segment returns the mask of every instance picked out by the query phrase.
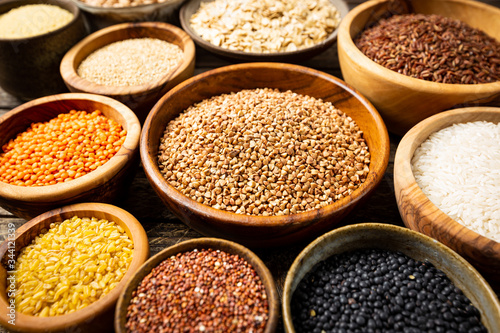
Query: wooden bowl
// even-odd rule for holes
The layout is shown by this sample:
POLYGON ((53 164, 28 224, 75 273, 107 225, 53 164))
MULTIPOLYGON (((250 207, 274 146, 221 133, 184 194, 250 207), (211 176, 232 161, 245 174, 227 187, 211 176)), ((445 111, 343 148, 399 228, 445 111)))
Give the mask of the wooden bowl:
POLYGON ((139 221, 129 213, 122 209, 112 205, 100 203, 81 203, 55 209, 42 214, 31 220, 16 230, 9 231, 9 236, 0 246, 0 256, 4 265, 0 265, 0 322, 3 327, 16 332, 67 332, 71 331, 90 332, 109 332, 113 326, 114 306, 119 296, 130 278, 149 257, 149 245, 146 233, 139 221), (15 242, 15 252, 16 258, 23 247, 29 244, 44 229, 48 229, 51 223, 60 222, 71 218, 75 215, 79 217, 94 217, 115 222, 123 228, 134 244, 133 259, 127 272, 115 288, 102 298, 86 307, 72 313, 53 317, 37 317, 15 312, 15 325, 10 324, 9 300, 6 293, 8 287, 7 278, 8 273, 6 269, 7 260, 11 258, 9 248, 10 250, 15 242))
MULTIPOLYGON (((7 92, 23 100, 28 100, 53 94, 67 92, 67 89, 59 72, 59 65, 64 55, 70 48, 87 35, 84 19, 78 7, 71 2, 60 0, 9 0, 0 2, 0 15, 20 6, 31 4, 44 4, 55 5, 67 10, 75 16, 68 24, 54 31, 28 38, 12 39, 0 39, 0 86, 7 92)), ((40 19, 43 19, 43 14, 41 14, 40 19)))
POLYGON ((265 288, 269 305, 268 314, 268 320, 264 333, 270 333, 275 332, 278 323, 280 302, 274 280, 269 270, 257 255, 242 245, 226 240, 214 238, 199 238, 182 242, 167 248, 163 250, 151 258, 139 268, 129 281, 120 296, 116 305, 115 318, 115 332, 120 333, 128 332, 125 328, 127 311, 127 308, 132 298, 132 294, 137 288, 144 278, 148 274, 163 261, 176 254, 194 250, 209 249, 220 250, 230 254, 236 254, 248 262, 254 269, 261 280, 265 288))
POLYGON ((103 115, 118 122, 127 132, 126 138, 121 148, 109 161, 88 174, 68 182, 40 187, 34 187, 18 186, 0 182, 0 206, 20 217, 30 219, 48 210, 68 204, 87 201, 111 203, 120 199, 124 196, 135 174, 139 161, 139 141, 141 126, 135 114, 127 107, 121 103, 108 97, 88 94, 74 93, 67 93, 40 98, 21 105, 0 117, 0 147, 20 133, 24 131, 34 122, 48 121, 61 113, 66 113, 72 110, 81 110, 92 112, 97 109, 101 111, 103 115))
MULTIPOLYGON (((382 116, 390 132, 402 136, 413 126, 425 118, 445 110, 462 106, 498 105, 500 101, 500 81, 491 83, 479 84, 447 84, 427 81, 414 78, 392 71, 376 63, 363 54, 352 41, 364 28, 366 24, 370 23, 388 11, 391 1, 374 0, 361 4, 356 7, 343 19, 339 28, 338 39, 338 52, 341 69, 344 80, 353 86, 372 102, 382 116)), ((480 29, 500 42, 500 9, 477 1, 457 0, 419 0, 410 2, 415 12, 425 14, 436 14, 460 20, 475 28, 480 29)))
POLYGON ((411 160, 416 149, 433 133, 456 123, 463 123, 473 121, 488 121, 496 123, 500 123, 500 108, 486 107, 472 107, 447 111, 433 116, 421 122, 412 128, 403 138, 398 146, 395 157, 394 178, 395 194, 400 214, 406 226, 412 229, 423 233, 439 241, 453 249, 475 266, 496 290, 500 290, 500 243, 483 236, 463 226, 444 213, 428 199, 417 184, 411 168, 411 160))
MULTIPOLYGON (((322 42, 313 46, 295 51, 268 53, 247 52, 232 50, 217 46, 200 37, 196 31, 190 26, 190 18, 199 8, 201 2, 209 2, 214 0, 189 0, 180 8, 180 22, 182 27, 191 37, 197 45, 217 55, 230 60, 249 61, 291 62, 294 63, 306 60, 324 51, 333 45, 337 39, 338 28, 334 31, 322 42)), ((341 20, 346 16, 349 10, 348 6, 344 0, 330 0, 332 4, 336 7, 340 14, 341 20)))
POLYGON ((428 260, 437 268, 444 272, 453 283, 470 299, 472 303, 481 313, 482 322, 490 332, 496 332, 500 330, 500 302, 491 288, 479 273, 465 260, 449 248, 427 236, 411 230, 393 225, 378 223, 363 223, 343 227, 327 233, 316 239, 303 250, 296 258, 287 274, 284 286, 282 312, 285 332, 290 333, 295 332, 291 310, 291 302, 293 294, 302 279, 316 264, 334 255, 355 250, 373 248, 394 251, 399 251, 416 260, 423 261, 428 260))
POLYGON ((60 67, 60 71, 66 85, 73 92, 83 92, 109 96, 123 103, 132 109, 137 115, 140 121, 143 122, 151 108, 169 89, 193 75, 195 59, 195 46, 190 37, 180 29, 167 23, 157 22, 141 22, 139 23, 128 23, 118 24, 98 31, 88 36, 68 51, 62 60, 60 67), (126 86, 118 87, 101 85, 80 77, 77 73, 78 66, 91 53, 111 43, 132 38, 156 38, 179 46, 184 52, 183 59, 176 69, 166 75, 160 80, 134 86, 126 86))
POLYGON ((152 110, 143 127, 140 146, 142 163, 150 184, 169 209, 188 225, 203 234, 232 240, 246 245, 257 246, 277 246, 306 239, 332 227, 350 212, 356 205, 370 194, 380 182, 388 165, 389 149, 389 140, 385 126, 376 110, 363 96, 339 79, 316 70, 296 65, 276 63, 251 63, 226 66, 196 76, 175 87, 160 100, 152 110), (160 172, 157 161, 158 147, 167 123, 193 104, 216 95, 259 87, 275 88, 283 91, 287 90, 321 99, 330 102, 353 119, 364 133, 371 154, 370 171, 365 182, 349 196, 320 209, 292 215, 267 217, 238 214, 220 210, 201 204, 187 197, 169 185, 160 172))

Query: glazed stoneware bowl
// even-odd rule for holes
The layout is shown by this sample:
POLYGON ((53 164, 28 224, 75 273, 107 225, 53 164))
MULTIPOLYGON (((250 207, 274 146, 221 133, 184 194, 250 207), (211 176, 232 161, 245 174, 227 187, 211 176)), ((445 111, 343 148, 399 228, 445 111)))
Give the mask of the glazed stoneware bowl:
POLYGON ((280 302, 275 283, 270 271, 257 255, 242 245, 227 240, 214 238, 199 238, 182 242, 167 248, 152 257, 139 268, 129 281, 120 296, 116 305, 115 318, 115 332, 122 333, 128 332, 125 326, 127 319, 127 310, 132 298, 132 294, 147 275, 163 261, 177 254, 195 250, 210 249, 223 251, 229 254, 236 255, 248 262, 258 275, 265 289, 268 303, 268 319, 264 331, 266 333, 271 333, 276 331, 279 317, 280 302))
POLYGON ((417 183, 413 173, 411 161, 417 148, 433 133, 454 124, 476 121, 486 121, 498 124, 500 120, 500 108, 488 107, 470 107, 446 111, 428 118, 415 126, 403 137, 398 146, 395 157, 394 178, 395 194, 400 215, 408 228, 418 231, 435 239, 450 247, 470 262, 488 281, 496 290, 500 290, 500 243, 481 235, 457 222, 442 211, 427 197, 417 183))
POLYGON ((71 331, 90 332, 108 332, 112 330, 115 305, 127 282, 138 269, 149 257, 149 245, 146 233, 139 221, 127 211, 112 205, 100 203, 80 203, 59 208, 46 212, 29 221, 17 229, 13 235, 13 239, 6 239, 0 246, 0 257, 2 261, 0 268, 1 285, 0 300, 1 307, 0 314, 0 322, 3 327, 16 332, 67 332, 71 331), (127 272, 117 286, 106 295, 88 306, 72 313, 50 317, 38 317, 16 312, 14 316, 15 326, 8 322, 12 320, 12 313, 8 307, 9 301, 6 291, 8 286, 7 281, 8 270, 6 264, 10 253, 11 245, 14 244, 16 257, 23 247, 30 244, 34 238, 44 230, 48 229, 51 223, 61 222, 74 216, 83 217, 94 217, 114 222, 123 228, 134 244, 133 257, 127 272))
MULTIPOLYGON (((295 63, 303 61, 312 57, 324 51, 333 45, 337 39, 338 28, 333 31, 325 40, 312 46, 294 51, 268 53, 248 52, 233 50, 215 45, 202 38, 190 24, 190 20, 193 14, 197 12, 202 2, 209 2, 214 0, 190 0, 183 5, 180 10, 180 22, 184 30, 188 33, 198 46, 225 59, 229 59, 233 61, 259 61, 288 62, 295 63)), ((346 16, 349 10, 348 6, 344 0, 330 0, 332 4, 336 7, 340 15, 340 21, 346 16)))
POLYGON ((402 136, 412 127, 424 119, 442 111, 459 107, 489 105, 494 106, 500 104, 500 81, 490 83, 474 84, 449 84, 434 82, 413 78, 388 69, 376 63, 363 54, 354 43, 353 39, 369 24, 373 23, 390 12, 395 13, 406 13, 404 6, 392 6, 399 3, 409 3, 415 13, 430 14, 436 14, 460 20, 473 27, 481 30, 500 42, 500 9, 477 1, 455 0, 432 1, 434 0, 396 1, 372 0, 361 4, 350 11, 348 15, 343 19, 339 28, 338 39, 338 53, 343 79, 371 101, 380 113, 390 132, 402 136))
POLYGON ((375 109, 363 96, 339 79, 325 73, 298 65, 275 63, 250 63, 226 66, 196 76, 180 84, 166 94, 155 106, 150 113, 144 125, 141 135, 140 151, 142 163, 150 184, 168 208, 189 226, 205 235, 229 239, 250 246, 277 246, 306 239, 334 226, 370 194, 380 182, 388 165, 389 149, 389 141, 387 131, 383 122, 375 109), (365 182, 350 195, 322 208, 302 213, 280 216, 261 216, 238 214, 213 208, 199 203, 183 194, 168 183, 161 173, 158 164, 158 156, 160 140, 168 123, 190 106, 205 99, 225 93, 236 92, 247 88, 277 88, 281 91, 291 90, 296 93, 311 96, 329 102, 352 118, 364 133, 364 137, 371 153, 370 170, 365 182))
POLYGON ((102 29, 88 36, 68 51, 62 60, 60 66, 60 72, 69 90, 73 92, 82 92, 102 95, 111 97, 123 103, 132 109, 142 123, 153 105, 171 88, 193 75, 195 59, 195 46, 190 37, 182 30, 170 24, 162 22, 140 22, 138 23, 122 23, 102 29), (179 46, 183 52, 183 58, 176 68, 158 80, 132 86, 108 86, 95 83, 79 76, 77 71, 80 64, 91 53, 109 44, 132 38, 153 38, 162 40, 179 46))
POLYGON ((124 143, 117 153, 107 162, 96 169, 78 178, 65 182, 39 187, 13 185, 5 182, 0 182, 0 206, 17 216, 29 219, 54 208, 74 203, 86 201, 112 203, 120 200, 127 190, 132 181, 139 163, 139 141, 141 126, 135 114, 127 107, 118 101, 104 96, 76 93, 68 93, 39 98, 21 105, 8 112, 0 118, 0 147, 5 144, 19 133, 23 132, 33 123, 47 121, 62 113, 67 113, 71 110, 92 112, 99 109, 104 116, 118 122, 127 132, 124 143))
MULTIPOLYGON (((55 5, 67 10, 75 16, 68 24, 54 31, 28 38, 6 39, 0 38, 0 86, 7 92, 25 101, 53 94, 67 92, 67 89, 59 72, 59 66, 62 58, 70 48, 87 35, 87 31, 83 17, 78 7, 70 1, 58 0, 10 0, 0 2, 0 15, 4 14, 12 9, 25 5, 36 4, 44 4, 55 5)), ((44 19, 42 12, 39 19, 44 19)))
POLYGON ((362 223, 343 227, 329 232, 321 236, 308 245, 296 258, 287 274, 284 286, 282 312, 285 332, 290 333, 296 332, 291 312, 291 304, 293 295, 299 284, 306 275, 317 264, 332 256, 360 249, 380 249, 392 251, 398 251, 418 261, 429 261, 438 269, 444 272, 448 277, 471 301, 474 306, 480 311, 483 325, 491 332, 500 331, 500 302, 492 289, 480 274, 464 259, 451 249, 429 237, 417 232, 398 226, 380 223, 362 223))

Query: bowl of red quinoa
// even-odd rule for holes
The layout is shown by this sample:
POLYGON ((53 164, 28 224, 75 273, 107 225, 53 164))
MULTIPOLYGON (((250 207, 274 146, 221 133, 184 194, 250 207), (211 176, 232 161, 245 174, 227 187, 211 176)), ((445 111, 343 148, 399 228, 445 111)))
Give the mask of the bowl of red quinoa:
POLYGON ((462 332, 497 332, 500 328, 500 303, 495 293, 483 277, 462 257, 446 246, 423 234, 398 226, 380 223, 361 223, 340 228, 326 233, 309 244, 295 259, 287 275, 284 288, 282 312, 286 332, 339 331, 344 330, 366 332, 370 331, 397 332, 447 331, 462 332))
POLYGON ((334 226, 373 191, 381 180, 388 163, 389 143, 387 131, 378 113, 368 101, 340 79, 319 71, 296 65, 276 63, 250 63, 227 66, 195 76, 174 88, 157 103, 146 120, 141 136, 141 159, 149 182, 169 209, 188 225, 205 235, 229 239, 246 245, 261 246, 277 246, 306 239, 334 226))
POLYGON ((170 89, 184 80, 192 76, 194 71, 195 47, 190 37, 180 28, 164 22, 140 22, 138 23, 123 23, 102 29, 86 37, 67 52, 61 62, 60 71, 65 83, 70 91, 98 94, 114 98, 131 108, 137 115, 142 123, 154 104, 170 89))
POLYGON ((395 194, 400 214, 406 226, 436 239, 453 249, 474 265, 497 291, 500 287, 500 280, 498 273, 500 266, 499 207, 499 191, 500 177, 498 172, 500 163, 500 150, 498 144, 500 133, 500 108, 488 107, 471 107, 447 111, 433 116, 417 124, 403 137, 396 151, 394 174, 395 194))
POLYGON ((339 28, 338 45, 339 60, 344 80, 356 88, 373 103, 383 117, 389 131, 402 136, 412 127, 422 120, 437 113, 454 108, 471 106, 496 105, 500 94, 500 68, 499 64, 500 44, 500 8, 475 1, 455 0, 435 1, 429 0, 402 2, 377 1, 365 2, 352 10, 341 23, 339 28))
POLYGON ((39 98, 18 106, 0 117, 0 206, 17 216, 29 219, 54 208, 69 204, 87 201, 113 203, 122 199, 132 181, 139 163, 139 141, 141 126, 135 114, 123 104, 109 97, 79 93, 68 93, 39 98))
POLYGON ((79 203, 58 208, 44 213, 32 219, 16 230, 12 229, 12 235, 0 245, 1 273, 4 278, 0 299, 2 306, 0 313, 0 323, 11 332, 56 332, 79 331, 111 332, 113 327, 113 317, 116 303, 128 280, 149 257, 149 244, 145 230, 137 219, 125 210, 113 205, 101 203, 79 203))
POLYGON ((148 260, 129 281, 116 306, 115 319, 115 330, 120 333, 132 332, 170 331, 177 329, 188 331, 198 331, 231 332, 236 331, 269 333, 276 331, 279 315, 279 299, 274 280, 269 270, 256 254, 240 244, 218 238, 200 238, 176 244, 163 250, 148 260))

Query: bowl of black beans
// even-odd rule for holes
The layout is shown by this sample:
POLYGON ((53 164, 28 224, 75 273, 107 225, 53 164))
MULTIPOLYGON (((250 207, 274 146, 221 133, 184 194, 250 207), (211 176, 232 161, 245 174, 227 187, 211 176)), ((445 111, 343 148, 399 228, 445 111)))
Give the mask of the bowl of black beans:
POLYGON ((446 246, 424 235, 408 229, 393 225, 377 223, 363 223, 343 227, 324 234, 306 247, 294 261, 286 277, 283 294, 283 321, 286 332, 467 332, 500 332, 500 302, 491 288, 479 273, 464 259, 446 246))

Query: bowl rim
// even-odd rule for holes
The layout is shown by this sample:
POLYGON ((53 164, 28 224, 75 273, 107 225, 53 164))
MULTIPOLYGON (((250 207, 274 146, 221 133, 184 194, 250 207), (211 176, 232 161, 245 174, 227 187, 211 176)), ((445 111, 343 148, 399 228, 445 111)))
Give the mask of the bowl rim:
MULTIPOLYGON (((191 63, 194 62, 195 52, 195 46, 193 41, 189 35, 181 29, 169 23, 163 22, 126 22, 109 26, 102 29, 98 30, 84 38, 72 47, 64 56, 61 61, 60 68, 60 73, 66 85, 83 92, 92 93, 109 96, 134 95, 142 94, 161 89, 169 82, 175 79, 188 69, 191 63), (160 79, 147 82, 143 84, 130 86, 111 86, 99 84, 81 77, 77 74, 77 69, 80 64, 76 64, 76 59, 79 53, 97 40, 115 35, 120 31, 133 31, 138 29, 153 30, 163 31, 166 35, 176 36, 181 39, 184 47, 183 52, 183 57, 176 68, 167 73, 160 79)), ((139 38, 137 37, 129 37, 116 39, 105 45, 124 40, 139 38)), ((100 46, 91 50, 87 56, 103 47, 100 46)))
MULTIPOLYGON (((303 262, 307 260, 308 256, 316 250, 326 246, 330 243, 340 240, 350 235, 365 231, 366 237, 370 238, 375 233, 382 232, 387 233, 392 237, 409 239, 424 244, 434 252, 442 255, 446 257, 452 257, 464 270, 469 277, 473 277, 486 298, 498 309, 500 319, 500 301, 488 283, 473 266, 457 253, 445 245, 428 236, 416 231, 403 227, 391 224, 372 222, 366 222, 346 226, 330 231, 317 238, 306 246, 296 257, 287 273, 283 289, 282 312, 283 321, 286 332, 291 333, 295 332, 292 319, 290 305, 293 294, 291 290, 294 286, 294 278, 303 262), (366 231, 370 231, 370 236, 366 231)), ((325 259, 316 259, 310 261, 312 266, 325 259)), ((380 248, 386 248, 386 244, 380 243, 380 248)), ((447 276, 455 283, 448 274, 447 276)), ((359 248, 363 248, 362 244, 359 248)))
MULTIPOLYGON (((430 223, 436 225, 436 217, 439 216, 439 223, 440 227, 450 231, 457 230, 453 232, 453 239, 458 239, 460 243, 470 244, 473 239, 481 239, 486 243, 479 250, 488 248, 491 253, 497 252, 500 259, 500 243, 488 237, 482 235, 458 222, 445 213, 429 199, 419 186, 414 176, 412 169, 411 160, 416 149, 433 133, 456 124, 485 120, 481 119, 468 120, 462 117, 475 114, 474 113, 480 111, 498 115, 500 118, 500 107, 480 106, 482 107, 468 107, 449 110, 441 112, 423 120, 410 129, 402 138, 396 150, 394 164, 394 182, 399 189, 411 187, 415 196, 422 200, 419 205, 422 209, 433 212, 434 218, 429 219, 430 223), (438 120, 446 120, 436 129, 429 128, 438 120)), ((397 190, 395 194, 399 207, 401 199, 397 190)), ((402 219, 406 222, 406 217, 402 214, 402 219)))
POLYGON ((77 6, 83 10, 87 11, 94 14, 103 14, 108 12, 110 13, 125 14, 135 12, 138 10, 147 9, 150 13, 158 9, 171 5, 175 5, 185 0, 165 0, 164 2, 158 3, 142 4, 133 6, 113 7, 97 6, 93 6, 79 0, 69 0, 77 6))
MULTIPOLYGON (((132 110, 120 102, 109 97, 84 93, 63 93, 39 98, 25 103, 13 109, 0 117, 0 124, 10 120, 21 115, 28 110, 35 109, 43 105, 68 101, 88 101, 101 104, 105 104, 111 107, 123 117, 125 121, 125 125, 121 125, 127 132, 125 140, 118 152, 104 164, 92 171, 80 177, 67 182, 59 183, 53 185, 37 186, 22 186, 14 185, 0 181, 0 197, 12 200, 53 202, 63 197, 72 196, 100 184, 95 179, 100 179, 107 175, 117 173, 126 166, 129 161, 128 154, 138 149, 139 145, 141 126, 137 117, 132 110)), ((68 113, 72 108, 65 109, 58 113, 68 113)))
POLYGON ((251 61, 281 61, 285 59, 290 59, 295 57, 300 58, 306 58, 310 55, 316 54, 331 46, 337 39, 340 24, 350 10, 345 0, 327 0, 335 6, 340 16, 339 24, 335 30, 324 40, 311 46, 293 51, 276 52, 268 53, 248 52, 236 50, 232 50, 212 44, 201 37, 191 26, 186 13, 189 6, 196 2, 211 2, 216 0, 189 0, 181 6, 179 16, 181 25, 183 29, 198 45, 206 50, 221 56, 242 60, 251 61))
MULTIPOLYGON (((89 321, 96 317, 100 312, 104 312, 112 308, 122 292, 128 281, 142 264, 146 261, 149 256, 149 243, 146 232, 139 221, 129 212, 119 207, 110 204, 102 203, 93 203, 86 202, 60 207, 41 214, 27 222, 17 229, 15 233, 15 240, 25 233, 29 232, 30 228, 40 223, 50 220, 56 220, 61 222, 65 219, 60 216, 67 215, 74 215, 78 214, 89 215, 89 211, 100 211, 114 216, 122 223, 126 226, 128 236, 134 242, 134 247, 132 260, 127 271, 118 284, 110 292, 100 299, 83 308, 72 313, 49 317, 38 317, 24 314, 16 311, 16 319, 14 327, 8 323, 9 319, 7 316, 8 310, 6 299, 3 298, 4 292, 3 290, 0 299, 0 324, 16 331, 23 330, 33 332, 40 331, 60 330, 89 321)), ((11 239, 8 238, 0 244, 0 260, 7 252, 8 248, 8 244, 11 239)), ((2 276, 6 277, 6 270, 2 265, 0 269, 2 276)), ((89 217, 87 216, 77 216, 80 217, 89 217)), ((113 221, 117 224, 121 223, 113 221)))
POLYGON ((75 4, 70 1, 55 0, 6 0, 0 4, 0 6, 5 6, 9 4, 16 4, 6 12, 0 13, 1 15, 6 13, 12 9, 21 7, 25 5, 36 4, 53 5, 51 2, 57 3, 58 7, 66 10, 73 14, 73 18, 68 22, 62 26, 54 30, 45 33, 32 36, 28 37, 16 38, 4 38, 0 37, 0 42, 4 43, 8 42, 15 43, 21 43, 26 42, 33 41, 37 39, 46 38, 57 34, 71 26, 83 18, 80 8, 75 4), (24 2, 29 2, 24 4, 20 4, 21 1, 24 2), (65 8, 64 6, 68 6, 70 9, 65 8))
MULTIPOLYGON (((373 8, 388 2, 387 0, 369 0, 353 8, 340 23, 338 37, 339 43, 343 44, 346 51, 358 64, 361 68, 369 68, 373 75, 380 76, 396 85, 412 86, 415 91, 430 92, 434 92, 444 88, 451 93, 455 95, 459 95, 475 91, 485 93, 499 94, 500 86, 500 81, 476 84, 460 84, 442 83, 414 78, 391 70, 375 62, 368 57, 356 46, 350 33, 351 27, 353 22, 360 14, 373 11, 373 8)), ((491 11, 495 13, 500 17, 500 8, 477 1, 461 0, 441 0, 442 2, 455 3, 460 3, 469 6, 469 7, 491 11)))
POLYGON ((277 326, 280 309, 280 302, 274 279, 268 268, 265 264, 256 254, 246 247, 238 243, 226 239, 210 237, 202 237, 179 242, 164 249, 147 260, 135 273, 128 281, 116 304, 116 308, 114 322, 116 332, 125 332, 120 324, 126 321, 126 311, 119 311, 127 308, 126 303, 127 299, 131 298, 131 294, 135 291, 144 278, 148 274, 163 261, 176 254, 204 248, 211 248, 215 250, 220 250, 232 254, 236 254, 249 263, 256 272, 265 288, 269 306, 268 315, 265 332, 268 333, 274 332, 277 326))
POLYGON ((140 153, 142 164, 147 177, 157 192, 160 191, 174 201, 177 206, 185 207, 199 215, 210 217, 217 216, 219 224, 257 227, 272 227, 308 223, 313 222, 321 215, 329 216, 338 211, 356 204, 375 187, 379 184, 383 177, 388 164, 390 149, 388 133, 380 115, 368 100, 343 81, 329 74, 313 69, 299 65, 268 62, 258 62, 229 65, 199 74, 181 83, 169 91, 158 101, 150 112, 144 124, 141 132, 140 153), (374 165, 376 170, 371 167, 366 181, 348 196, 336 201, 322 208, 294 214, 279 216, 275 215, 269 216, 239 214, 214 208, 200 203, 183 194, 165 181, 159 170, 158 165, 148 154, 148 142, 155 141, 160 138, 150 138, 150 129, 156 118, 170 97, 174 94, 214 75, 218 75, 241 69, 249 70, 254 69, 266 70, 268 68, 278 68, 285 71, 295 71, 306 72, 320 78, 334 82, 351 94, 361 103, 365 106, 382 138, 380 145, 377 150, 379 157, 376 161, 372 155, 370 166, 374 165), (373 186, 370 186, 370 179, 373 179, 373 186))

